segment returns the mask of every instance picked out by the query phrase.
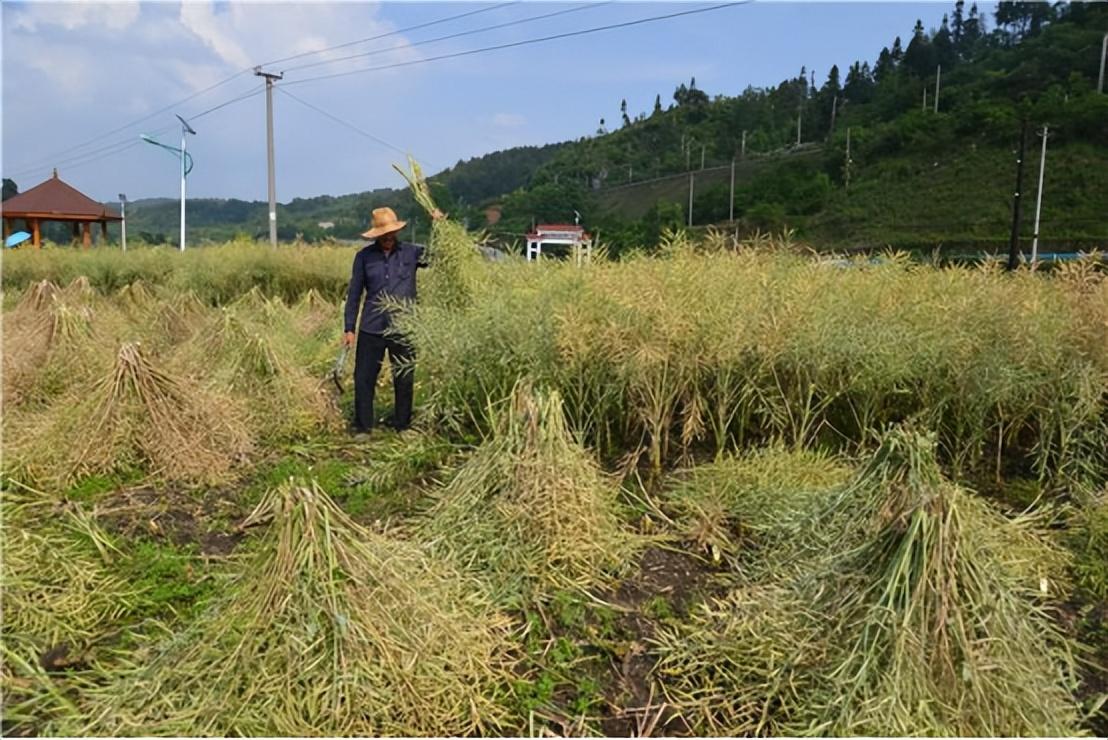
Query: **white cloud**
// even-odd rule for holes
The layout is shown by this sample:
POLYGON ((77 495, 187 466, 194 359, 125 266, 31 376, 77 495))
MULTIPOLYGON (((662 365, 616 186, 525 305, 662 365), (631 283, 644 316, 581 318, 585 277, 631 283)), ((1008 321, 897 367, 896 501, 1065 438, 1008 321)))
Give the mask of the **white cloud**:
POLYGON ((516 113, 505 113, 501 112, 493 115, 492 120, 493 125, 500 127, 511 128, 520 127, 525 125, 527 121, 523 115, 516 113))
POLYGON ((214 3, 194 0, 187 0, 181 4, 180 19, 183 26, 198 37, 222 59, 238 68, 250 66, 250 59, 244 50, 233 38, 233 29, 229 28, 224 18, 217 18, 214 3))
POLYGON ((119 31, 128 28, 139 18, 140 8, 138 0, 118 0, 114 2, 48 2, 26 3, 11 7, 12 21, 14 28, 25 31, 35 31, 41 26, 59 26, 67 30, 74 30, 90 26, 101 26, 110 30, 119 31))

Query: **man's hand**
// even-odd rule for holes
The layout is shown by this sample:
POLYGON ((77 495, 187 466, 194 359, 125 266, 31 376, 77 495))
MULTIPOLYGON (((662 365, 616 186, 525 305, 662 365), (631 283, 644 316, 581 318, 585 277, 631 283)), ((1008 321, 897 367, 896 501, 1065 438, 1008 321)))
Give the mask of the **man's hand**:
POLYGON ((342 339, 342 344, 347 347, 353 347, 355 343, 355 332, 345 332, 342 339))

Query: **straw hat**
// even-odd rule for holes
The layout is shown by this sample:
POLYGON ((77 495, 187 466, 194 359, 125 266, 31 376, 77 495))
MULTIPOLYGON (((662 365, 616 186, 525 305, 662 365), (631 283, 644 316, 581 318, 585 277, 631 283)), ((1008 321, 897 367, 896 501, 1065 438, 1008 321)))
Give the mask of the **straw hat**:
POLYGON ((391 208, 383 207, 372 210, 372 228, 361 235, 363 238, 374 239, 384 234, 398 231, 402 229, 406 226, 406 221, 398 220, 394 211, 391 208))

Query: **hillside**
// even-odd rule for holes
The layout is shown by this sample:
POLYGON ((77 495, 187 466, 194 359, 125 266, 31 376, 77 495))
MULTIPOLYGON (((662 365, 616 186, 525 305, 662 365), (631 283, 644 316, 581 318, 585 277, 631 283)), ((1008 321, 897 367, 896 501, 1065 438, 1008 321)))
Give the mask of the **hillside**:
MULTIPOLYGON (((619 128, 563 143, 510 149, 461 162, 431 178, 437 202, 472 227, 489 226, 494 239, 514 245, 534 221, 570 221, 575 209, 617 254, 622 248, 655 243, 664 228, 687 224, 689 171, 695 174, 693 224, 723 224, 743 231, 792 229, 816 245, 830 247, 893 245, 924 248, 937 245, 997 246, 1007 241, 1021 121, 1029 129, 1024 177, 1023 234, 1030 239, 1038 174, 1039 128, 1050 127, 1042 214, 1044 242, 1062 247, 1099 245, 1108 237, 1108 125, 1108 96, 1095 92, 1101 39, 1108 27, 1108 4, 1000 3, 994 22, 958 1, 938 29, 927 30, 919 23, 867 61, 853 62, 844 74, 834 66, 820 85, 806 68, 775 86, 712 97, 691 82, 677 87, 665 108, 660 94, 651 113, 632 116, 623 109, 619 128), (495 225, 485 224, 485 207, 496 203, 502 216, 495 225), (736 160, 734 203, 729 203, 731 160, 736 160), (934 90, 941 65, 939 110, 934 110, 934 90), (849 174, 846 162, 847 133, 852 141, 849 174), (798 116, 801 122, 800 146, 796 145, 798 116), (736 223, 727 223, 733 205, 736 223)), ((357 239, 374 206, 389 205, 411 223, 409 238, 428 233, 426 217, 405 191, 383 189, 357 194, 299 199, 278 206, 280 239, 357 239)), ((267 227, 265 203, 234 200, 190 200, 190 231, 195 241, 264 236, 267 227)), ((155 241, 173 240, 177 227, 177 201, 149 199, 129 206, 130 233, 155 241)))

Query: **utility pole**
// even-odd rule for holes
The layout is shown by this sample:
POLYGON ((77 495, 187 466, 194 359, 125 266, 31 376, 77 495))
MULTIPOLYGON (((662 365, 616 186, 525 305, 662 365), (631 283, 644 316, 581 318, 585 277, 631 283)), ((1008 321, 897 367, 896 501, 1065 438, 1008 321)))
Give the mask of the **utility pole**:
POLYGON ((802 113, 802 109, 798 110, 797 125, 797 132, 796 145, 799 146, 801 142, 801 129, 802 113))
POLYGON ((937 65, 937 67, 934 100, 934 113, 938 113, 941 72, 941 65, 937 65))
POLYGON ((283 78, 283 74, 275 74, 263 72, 260 67, 255 67, 254 71, 255 75, 265 78, 266 84, 267 138, 268 184, 269 225, 270 241, 272 246, 277 246, 277 228, 274 147, 272 93, 274 81, 283 78))
POLYGON ((700 169, 703 170, 705 165, 705 157, 706 145, 702 145, 700 169))
POLYGON ((694 173, 690 172, 689 175, 689 197, 688 220, 688 225, 691 229, 693 222, 693 205, 694 183, 694 173))
POLYGON ((1013 199, 1013 217, 1007 270, 1013 270, 1018 266, 1019 256, 1019 243, 1020 209, 1022 184, 1023 164, 1026 144, 1027 124, 1025 119, 1021 124, 1020 143, 1017 161, 1016 186, 1013 199))
POLYGON ((829 132, 828 136, 830 137, 834 130, 837 110, 837 95, 833 97, 833 104, 832 108, 829 132))
POLYGON ((734 223, 734 202, 735 180, 735 159, 733 158, 731 162, 730 177, 729 217, 729 221, 734 223))
POLYGON ((691 145, 692 143, 690 139, 685 150, 686 156, 686 171, 691 171, 691 145))
POLYGON ((126 214, 125 210, 126 202, 126 195, 120 192, 119 197, 121 208, 121 238, 122 252, 126 253, 126 214))
POLYGON ((741 140, 741 152, 740 157, 745 160, 746 137, 747 131, 743 129, 741 140))
POLYGON ((1034 227, 1033 234, 1032 253, 1031 260, 1032 268, 1036 267, 1038 252, 1039 230, 1044 178, 1045 166, 1045 159, 1047 146, 1048 132, 1048 125, 1045 124, 1041 132, 1042 140, 1040 167, 1038 185, 1034 227))
POLYGON ((924 84, 923 95, 922 111, 926 113, 927 107, 927 88, 924 84))
POLYGON ((844 188, 848 190, 849 189, 851 165, 852 164, 851 155, 851 127, 848 126, 846 137, 846 152, 844 168, 844 188))
POLYGON ((1105 71, 1106 57, 1108 57, 1108 32, 1106 32, 1102 41, 1102 49, 1100 67, 1098 81, 1098 93, 1103 93, 1104 89, 1105 71))

